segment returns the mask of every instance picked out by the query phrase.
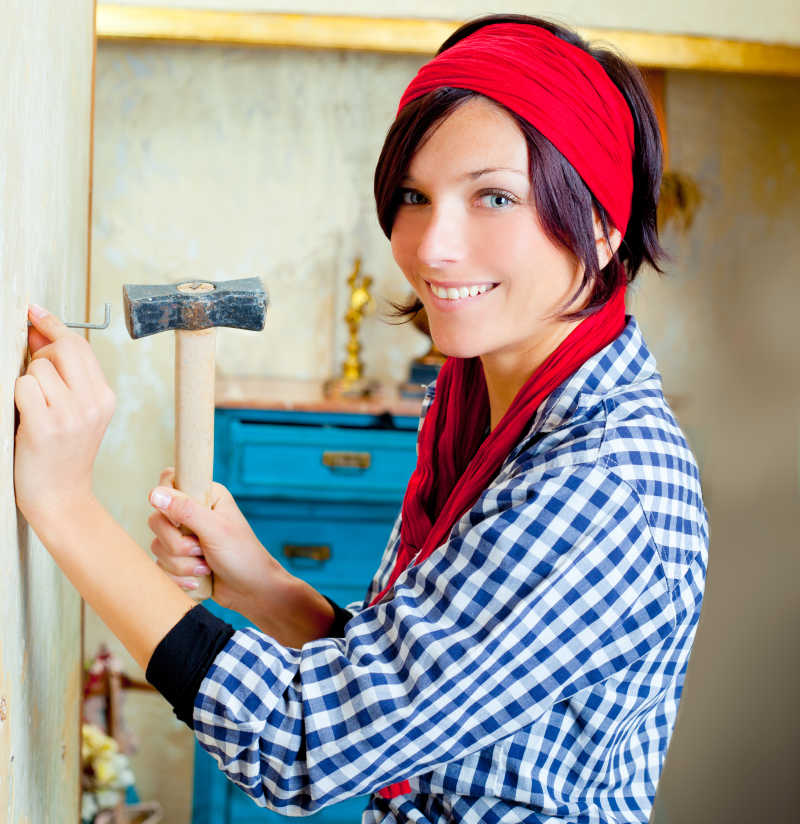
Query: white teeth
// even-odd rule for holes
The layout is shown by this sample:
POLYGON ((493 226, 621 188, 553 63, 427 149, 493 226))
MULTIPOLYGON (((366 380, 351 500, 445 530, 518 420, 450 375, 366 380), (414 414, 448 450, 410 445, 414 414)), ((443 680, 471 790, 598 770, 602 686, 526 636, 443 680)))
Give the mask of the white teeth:
POLYGON ((473 297, 484 293, 492 288, 492 284, 486 284, 457 287, 443 287, 432 284, 429 285, 434 295, 442 299, 455 300, 469 297, 473 297))

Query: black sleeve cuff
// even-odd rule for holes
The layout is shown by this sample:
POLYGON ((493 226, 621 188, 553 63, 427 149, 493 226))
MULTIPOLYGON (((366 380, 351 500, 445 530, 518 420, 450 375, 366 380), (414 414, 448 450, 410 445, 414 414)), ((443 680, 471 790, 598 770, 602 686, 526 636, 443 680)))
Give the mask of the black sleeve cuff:
POLYGON ((351 612, 339 606, 329 598, 324 596, 334 610, 334 619, 329 629, 327 637, 338 638, 344 637, 344 633, 345 627, 348 622, 353 616, 351 612))
POLYGON ((172 705, 175 715, 193 729, 193 712, 194 702, 201 683, 216 657, 234 633, 233 627, 217 617, 200 604, 187 612, 158 644, 147 666, 146 678, 172 705))

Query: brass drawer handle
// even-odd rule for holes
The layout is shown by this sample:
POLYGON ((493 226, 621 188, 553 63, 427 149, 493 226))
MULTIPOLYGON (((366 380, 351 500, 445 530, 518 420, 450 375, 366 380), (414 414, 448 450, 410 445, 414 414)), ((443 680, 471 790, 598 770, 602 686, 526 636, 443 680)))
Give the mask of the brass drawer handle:
POLYGON ((291 559, 296 558, 307 558, 321 563, 331 559, 331 549, 329 545, 305 545, 283 544, 283 551, 284 556, 291 559))
POLYGON ((335 451, 323 451, 322 460, 323 465, 333 468, 345 468, 368 469, 371 463, 371 454, 367 452, 335 451))

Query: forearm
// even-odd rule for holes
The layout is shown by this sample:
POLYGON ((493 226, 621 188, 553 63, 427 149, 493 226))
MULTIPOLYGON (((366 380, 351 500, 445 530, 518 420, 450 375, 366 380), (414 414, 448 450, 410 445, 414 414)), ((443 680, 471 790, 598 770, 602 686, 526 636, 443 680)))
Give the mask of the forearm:
POLYGON ((91 497, 64 516, 37 520, 34 529, 57 563, 75 587, 144 670, 157 644, 195 603, 170 580, 95 498, 91 497))
MULTIPOLYGON (((147 678, 173 706, 176 716, 194 729, 194 707, 197 694, 203 680, 234 635, 233 628, 215 615, 200 607, 191 610, 171 629, 155 648, 147 669, 147 678)), ((273 647, 289 655, 298 653, 285 647, 299 648, 315 637, 324 637, 334 623, 333 632, 342 635, 344 624, 353 616, 340 608, 334 610, 331 604, 307 585, 280 569, 280 575, 274 568, 267 578, 290 584, 294 582, 301 586, 274 588, 277 600, 286 599, 286 603, 280 604, 270 599, 271 614, 262 619, 260 615, 248 615, 247 602, 239 604, 239 610, 264 632, 281 643, 273 647)))
POLYGON ((306 643, 328 635, 334 619, 334 611, 327 599, 305 582, 291 575, 281 568, 280 573, 269 576, 270 585, 261 598, 244 613, 258 628, 285 646, 300 648, 306 643))

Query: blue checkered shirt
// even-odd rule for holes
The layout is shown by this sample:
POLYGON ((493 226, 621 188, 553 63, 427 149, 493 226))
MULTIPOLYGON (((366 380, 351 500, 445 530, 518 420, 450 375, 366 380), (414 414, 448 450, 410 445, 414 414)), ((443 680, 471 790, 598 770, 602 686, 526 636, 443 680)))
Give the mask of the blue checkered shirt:
POLYGON ((195 698, 193 721, 197 737, 227 775, 259 804, 296 816, 351 797, 371 793, 362 822, 576 822, 647 822, 673 727, 700 611, 707 562, 708 528, 696 462, 662 393, 660 374, 631 316, 621 336, 587 362, 548 398, 492 483, 429 558, 402 574, 388 600, 367 606, 386 583, 399 541, 399 518, 363 603, 348 605, 353 614, 342 638, 322 638, 297 649, 285 648, 254 628, 237 631, 216 657, 195 698), (375 791, 407 778, 412 792, 387 800, 375 791))

